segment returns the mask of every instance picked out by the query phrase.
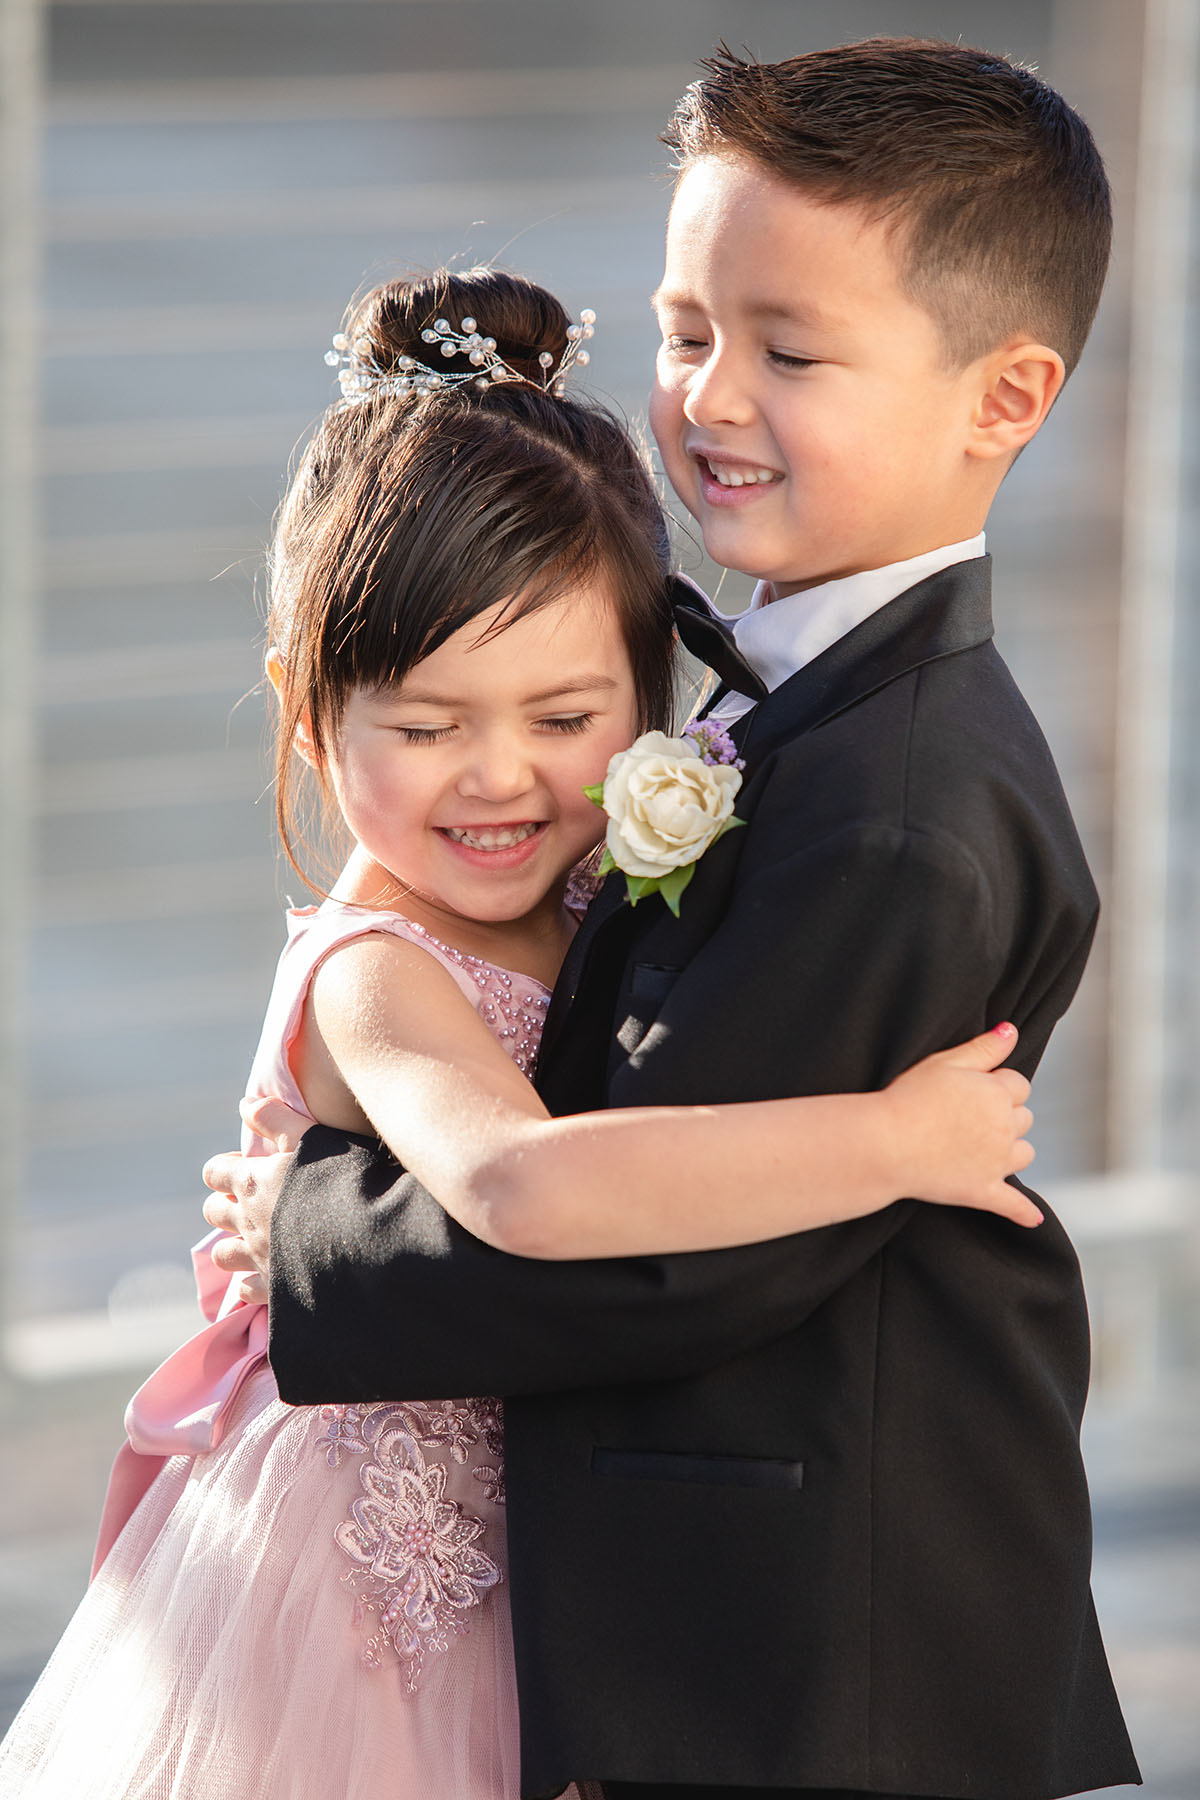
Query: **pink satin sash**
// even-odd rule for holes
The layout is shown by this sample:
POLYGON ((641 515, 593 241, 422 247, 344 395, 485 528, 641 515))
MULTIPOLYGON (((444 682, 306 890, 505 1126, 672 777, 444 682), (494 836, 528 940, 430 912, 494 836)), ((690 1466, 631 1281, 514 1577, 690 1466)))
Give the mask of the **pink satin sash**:
POLYGON ((192 1252, 202 1313, 210 1322, 159 1366, 130 1400, 125 1416, 127 1440, 116 1457, 102 1513, 92 1572, 93 1576, 168 1457, 206 1452, 220 1443, 233 1403, 246 1379, 267 1355, 268 1309, 262 1304, 247 1304, 237 1298, 237 1280, 224 1275, 211 1261, 211 1248, 225 1234, 213 1230, 192 1252))

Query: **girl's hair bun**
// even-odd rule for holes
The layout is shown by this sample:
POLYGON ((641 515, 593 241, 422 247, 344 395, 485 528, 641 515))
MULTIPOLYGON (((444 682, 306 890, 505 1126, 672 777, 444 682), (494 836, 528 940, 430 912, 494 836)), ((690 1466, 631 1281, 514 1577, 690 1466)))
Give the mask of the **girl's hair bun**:
POLYGON ((545 289, 521 277, 482 266, 462 272, 438 270, 428 275, 389 282, 372 290, 350 310, 344 329, 352 344, 369 343, 369 358, 384 375, 393 372, 402 356, 411 357, 442 373, 472 372, 465 354, 444 357, 438 344, 425 343, 422 333, 444 318, 457 333, 470 318, 481 335, 495 339, 497 354, 509 368, 539 386, 546 385, 557 369, 568 346, 567 330, 570 320, 560 302, 545 289), (542 355, 550 355, 552 362, 542 363, 542 355))

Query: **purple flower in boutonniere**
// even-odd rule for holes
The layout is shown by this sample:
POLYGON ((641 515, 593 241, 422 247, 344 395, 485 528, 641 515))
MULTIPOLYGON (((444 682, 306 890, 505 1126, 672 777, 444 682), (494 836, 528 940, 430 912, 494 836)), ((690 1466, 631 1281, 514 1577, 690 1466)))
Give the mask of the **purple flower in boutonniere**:
POLYGON ((742 781, 742 764, 728 735, 709 721, 691 721, 680 739, 656 731, 643 734, 630 748, 611 758, 603 785, 586 788, 584 792, 609 815, 601 874, 617 869, 624 873, 631 903, 658 891, 674 915, 679 916, 679 902, 701 856, 727 831, 745 823, 733 814, 734 801, 742 781))

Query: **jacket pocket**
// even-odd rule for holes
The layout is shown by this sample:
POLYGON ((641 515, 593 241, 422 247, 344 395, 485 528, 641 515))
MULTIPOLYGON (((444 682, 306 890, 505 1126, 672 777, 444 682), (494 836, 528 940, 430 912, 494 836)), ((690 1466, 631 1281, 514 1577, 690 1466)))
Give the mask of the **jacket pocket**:
POLYGON ((718 1485, 799 1490, 803 1484, 804 1463, 796 1461, 735 1456, 625 1450, 596 1446, 592 1454, 592 1473, 598 1476, 631 1479, 704 1483, 718 1485))
POLYGON ((630 1056, 637 1049, 655 1019, 681 972, 679 967, 634 962, 629 981, 627 1014, 617 1031, 614 1047, 630 1056))

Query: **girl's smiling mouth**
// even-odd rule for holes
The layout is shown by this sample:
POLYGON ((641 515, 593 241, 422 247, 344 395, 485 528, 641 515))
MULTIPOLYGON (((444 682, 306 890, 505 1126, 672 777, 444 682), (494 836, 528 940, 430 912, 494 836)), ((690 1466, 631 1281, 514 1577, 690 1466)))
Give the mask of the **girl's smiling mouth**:
POLYGON ((473 860, 479 858, 506 867, 518 866, 532 855, 547 830, 547 821, 521 821, 489 825, 437 827, 437 833, 460 853, 473 860))

